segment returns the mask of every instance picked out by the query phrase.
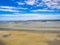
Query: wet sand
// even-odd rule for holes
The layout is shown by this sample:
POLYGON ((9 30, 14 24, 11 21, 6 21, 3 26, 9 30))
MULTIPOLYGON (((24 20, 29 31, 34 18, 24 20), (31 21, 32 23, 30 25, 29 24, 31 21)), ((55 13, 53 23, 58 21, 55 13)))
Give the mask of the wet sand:
POLYGON ((47 22, 24 22, 12 23, 11 22, 6 24, 0 24, 0 29, 6 29, 4 28, 9 29, 13 29, 11 30, 15 29, 19 30, 17 29, 28 30, 60 30, 60 21, 49 21, 47 22))

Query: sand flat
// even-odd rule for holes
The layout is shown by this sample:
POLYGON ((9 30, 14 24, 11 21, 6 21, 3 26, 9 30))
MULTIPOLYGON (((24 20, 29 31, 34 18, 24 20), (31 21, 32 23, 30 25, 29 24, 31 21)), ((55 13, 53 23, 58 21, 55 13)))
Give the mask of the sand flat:
MULTIPOLYGON (((59 40, 60 40, 60 36, 59 38, 60 33, 53 33, 49 32, 51 33, 45 32, 30 32, 18 31, 0 31, 0 42, 2 39, 3 43, 5 43, 7 45, 47 45, 51 44, 52 45, 51 43, 55 43, 52 41, 56 40, 54 41, 58 40, 57 41, 60 45, 59 40), (50 42, 50 43, 49 44, 49 42, 50 42)), ((58 44, 57 43, 57 45, 58 45, 58 44)))

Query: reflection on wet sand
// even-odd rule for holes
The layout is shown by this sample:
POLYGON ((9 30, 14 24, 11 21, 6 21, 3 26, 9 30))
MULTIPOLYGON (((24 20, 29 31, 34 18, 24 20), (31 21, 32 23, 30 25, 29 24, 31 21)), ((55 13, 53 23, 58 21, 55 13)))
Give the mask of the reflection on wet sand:
POLYGON ((8 22, 1 24, 0 23, 0 28, 4 28, 15 29, 19 29, 32 30, 60 30, 60 21, 52 21, 42 22, 38 21, 36 22, 8 22))

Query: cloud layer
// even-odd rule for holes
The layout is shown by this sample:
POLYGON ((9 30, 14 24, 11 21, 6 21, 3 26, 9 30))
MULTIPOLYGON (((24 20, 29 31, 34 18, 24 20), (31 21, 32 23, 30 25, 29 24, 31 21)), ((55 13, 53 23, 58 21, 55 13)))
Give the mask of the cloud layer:
MULTIPOLYGON (((58 11, 56 12, 60 11, 60 0, 22 0, 18 1, 18 0, 17 1, 13 0, 10 0, 15 3, 15 5, 12 3, 13 6, 9 5, 10 6, 6 5, 6 6, 1 5, 0 7, 0 11, 4 11, 13 12, 17 13, 15 12, 21 13, 25 12, 26 13, 30 12, 35 13, 43 11, 41 12, 43 12, 47 11, 45 12, 54 12, 58 11)), ((6 1, 8 2, 10 1, 6 1)), ((5 4, 4 2, 3 4, 5 4)), ((7 3, 7 4, 8 4, 9 3, 7 3)))
POLYGON ((3 3, 3 0, 1 0, 0 2, 2 2, 0 3, 0 20, 5 20, 6 19, 6 20, 14 20, 15 19, 15 20, 29 20, 29 19, 60 19, 60 0, 11 0, 9 1, 9 0, 4 1, 4 3, 3 3), (51 16, 50 14, 52 14, 51 16), (55 14, 57 14, 56 16, 55 14), (42 15, 41 12, 42 12, 42 15), (47 13, 48 13, 48 16, 47 13), (6 2, 7 2, 7 3, 6 2), (2 4, 1 3, 2 3, 2 4), (3 13, 2 12, 3 12, 3 13), (7 13, 6 12, 7 12, 7 13), (6 13, 6 14, 5 14, 6 13), (11 13, 11 14, 10 13, 11 13), (13 13, 13 14, 12 14, 13 13), (8 18, 8 19, 7 19, 8 18))
POLYGON ((17 20, 50 20, 57 19, 55 20, 60 19, 60 15, 46 15, 34 14, 16 14, 10 15, 12 14, 8 15, 7 14, 5 15, 0 15, 0 21, 4 21, 17 20))

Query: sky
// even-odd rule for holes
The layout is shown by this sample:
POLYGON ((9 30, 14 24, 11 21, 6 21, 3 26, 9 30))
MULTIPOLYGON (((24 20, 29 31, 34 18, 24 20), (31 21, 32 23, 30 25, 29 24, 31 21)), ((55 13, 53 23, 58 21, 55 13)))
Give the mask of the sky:
POLYGON ((41 20, 48 19, 56 19, 60 20, 60 0, 0 0, 0 21, 4 20, 2 21, 11 20, 40 20, 43 19, 41 20))

